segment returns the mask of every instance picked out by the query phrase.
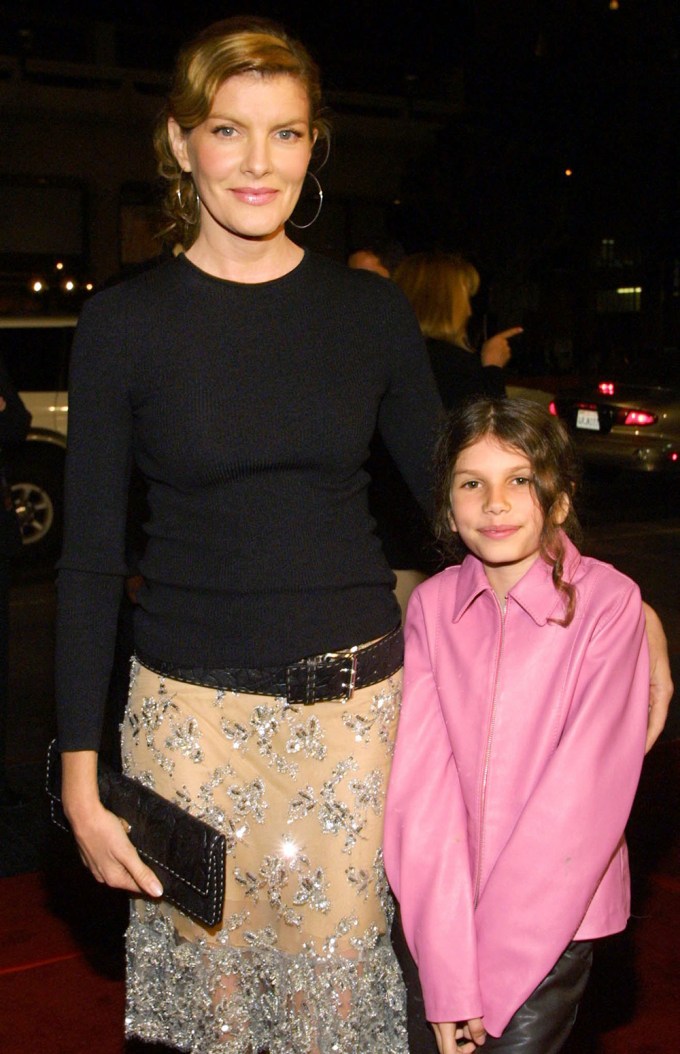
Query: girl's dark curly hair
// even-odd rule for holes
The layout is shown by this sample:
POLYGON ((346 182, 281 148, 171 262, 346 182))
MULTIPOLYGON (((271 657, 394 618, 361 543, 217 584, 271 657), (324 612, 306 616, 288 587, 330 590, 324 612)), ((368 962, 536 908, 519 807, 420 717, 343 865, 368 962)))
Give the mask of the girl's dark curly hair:
POLYGON ((564 546, 560 533, 562 529, 577 545, 581 537, 581 529, 573 507, 573 497, 580 478, 577 456, 567 432, 562 423, 540 404, 527 399, 501 399, 482 398, 469 401, 448 415, 440 432, 435 451, 435 510, 434 529, 437 542, 446 563, 458 563, 467 551, 459 536, 451 527, 451 494, 453 473, 460 452, 486 436, 494 437, 501 445, 518 449, 530 460, 533 472, 533 489, 544 516, 540 545, 540 555, 552 568, 553 583, 565 599, 566 611, 562 625, 568 625, 573 618, 575 609, 575 588, 563 579, 564 546), (557 517, 564 494, 570 499, 566 519, 559 524, 557 517))

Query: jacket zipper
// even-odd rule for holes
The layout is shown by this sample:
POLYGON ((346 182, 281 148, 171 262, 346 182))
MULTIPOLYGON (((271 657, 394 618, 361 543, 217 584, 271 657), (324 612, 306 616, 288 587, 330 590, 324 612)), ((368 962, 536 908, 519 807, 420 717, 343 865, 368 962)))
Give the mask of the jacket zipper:
POLYGON ((479 812, 479 831, 474 896, 474 903, 476 907, 479 898, 482 872, 484 819, 488 778, 491 752, 494 732, 496 711, 496 699, 499 680, 500 666, 503 648, 506 610, 502 608, 494 592, 494 598, 499 608, 501 619, 499 643, 496 658, 496 665, 485 753, 481 784, 479 812))

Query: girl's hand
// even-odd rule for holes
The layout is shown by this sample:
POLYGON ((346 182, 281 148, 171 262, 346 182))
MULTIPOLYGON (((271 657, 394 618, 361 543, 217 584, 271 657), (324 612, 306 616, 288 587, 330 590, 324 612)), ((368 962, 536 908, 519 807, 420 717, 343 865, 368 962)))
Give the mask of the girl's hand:
POLYGON ((438 1048, 440 1054, 473 1054, 477 1047, 483 1045, 486 1038, 486 1034, 481 1017, 458 1023, 448 1022, 432 1023, 438 1048))
POLYGON ((153 871, 142 861, 127 835, 128 824, 103 807, 99 799, 97 784, 97 755, 95 751, 69 751, 62 753, 62 798, 65 813, 73 830, 82 860, 98 881, 134 894, 158 897, 162 895, 162 886, 153 871))
POLYGON ((495 366, 504 367, 511 357, 511 351, 509 340, 523 332, 523 327, 513 327, 497 334, 485 341, 482 347, 480 357, 483 366, 495 366))
POLYGON ((457 1025, 452 1022, 442 1022, 438 1023, 432 1022, 432 1026, 436 1040, 439 1054, 456 1054, 458 1049, 456 1041, 456 1035, 457 1025))

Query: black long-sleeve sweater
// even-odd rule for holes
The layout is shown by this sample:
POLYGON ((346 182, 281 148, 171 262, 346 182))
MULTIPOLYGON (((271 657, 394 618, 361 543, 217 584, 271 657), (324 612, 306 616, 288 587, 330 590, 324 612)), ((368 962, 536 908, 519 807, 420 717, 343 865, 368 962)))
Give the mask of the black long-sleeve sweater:
POLYGON ((204 274, 182 256, 99 294, 85 308, 78 327, 71 366, 65 543, 60 563, 57 638, 57 694, 61 749, 97 749, 114 644, 117 611, 125 571, 125 511, 131 464, 134 460, 148 484, 147 546, 139 568, 145 579, 135 620, 135 642, 141 656, 193 667, 270 666, 345 647, 386 633, 399 619, 390 572, 368 511, 365 463, 375 422, 409 485, 423 504, 429 501, 431 441, 440 405, 418 327, 404 296, 392 283, 308 252, 297 268, 277 280, 250 285, 229 282, 204 274))

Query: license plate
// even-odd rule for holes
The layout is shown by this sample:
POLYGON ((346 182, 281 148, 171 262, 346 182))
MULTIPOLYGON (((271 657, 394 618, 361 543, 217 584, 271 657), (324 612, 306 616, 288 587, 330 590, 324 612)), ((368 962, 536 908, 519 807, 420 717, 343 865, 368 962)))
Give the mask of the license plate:
POLYGON ((599 431, 600 425, 598 411, 591 409, 579 409, 577 412, 576 427, 580 429, 599 431))

